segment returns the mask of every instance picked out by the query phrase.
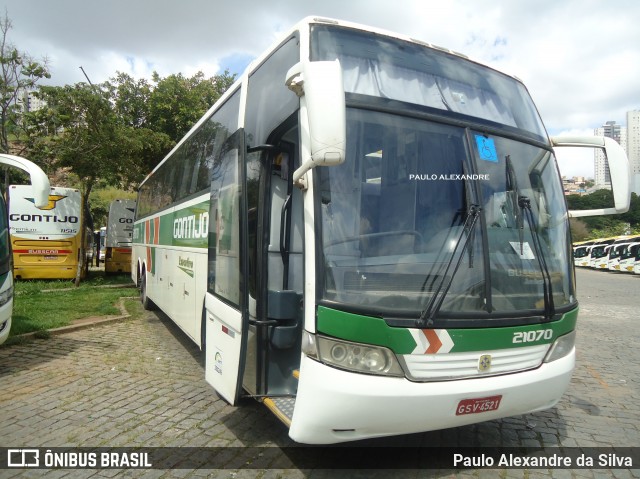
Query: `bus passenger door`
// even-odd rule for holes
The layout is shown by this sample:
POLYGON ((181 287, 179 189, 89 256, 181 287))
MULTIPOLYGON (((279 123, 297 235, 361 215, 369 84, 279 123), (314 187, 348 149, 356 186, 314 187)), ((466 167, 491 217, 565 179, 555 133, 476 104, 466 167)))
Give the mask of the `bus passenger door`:
POLYGON ((244 130, 240 129, 228 139, 221 152, 214 160, 211 182, 209 220, 207 291, 205 298, 205 375, 206 379, 223 398, 233 405, 239 397, 242 388, 240 380, 243 374, 248 320, 246 279, 247 257, 246 227, 247 223, 246 193, 242 187, 245 174, 244 157, 244 130))

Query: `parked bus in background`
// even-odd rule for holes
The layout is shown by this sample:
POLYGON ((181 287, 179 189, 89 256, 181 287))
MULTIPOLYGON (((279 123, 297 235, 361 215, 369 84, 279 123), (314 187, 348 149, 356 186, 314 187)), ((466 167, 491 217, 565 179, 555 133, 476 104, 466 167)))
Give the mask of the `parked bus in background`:
POLYGON ((582 267, 588 267, 590 264, 590 254, 593 241, 584 241, 586 242, 574 243, 573 251, 574 261, 575 266, 582 267))
MULTIPOLYGON (((71 188, 51 187, 48 204, 40 209, 33 204, 33 196, 28 186, 12 185, 9 189, 9 221, 14 267, 14 278, 19 279, 75 279, 81 252, 82 202, 80 190, 71 188)), ((85 268, 83 275, 87 273, 85 268)))
POLYGON ((634 267, 632 272, 635 274, 640 274, 640 246, 636 251, 635 259, 634 263, 634 267))
POLYGON ((590 267, 594 269, 606 269, 607 265, 609 248, 608 248, 615 240, 615 238, 607 238, 609 239, 596 240, 591 249, 590 254, 590 267))
POLYGON ((105 251, 104 255, 105 269, 105 273, 130 273, 131 269, 131 246, 135 208, 136 200, 116 199, 110 205, 108 219, 106 229, 104 247, 105 251))
POLYGON ((333 20, 308 18, 286 33, 274 47, 259 57, 140 185, 134 226, 132 280, 139 285, 144 307, 159 307, 205 352, 205 378, 230 405, 247 396, 265 403, 289 429, 290 438, 302 443, 333 443, 452 427, 547 409, 557 403, 569 385, 575 362, 575 331, 578 311, 567 209, 554 151, 555 147, 586 146, 603 150, 609 162, 615 207, 570 213, 574 216, 623 212, 630 206, 629 165, 623 149, 611 138, 549 138, 529 94, 521 81, 459 55, 403 36, 333 20))
MULTIPOLYGON (((10 334, 14 290, 13 286, 14 280, 12 271, 11 244, 7 208, 4 194, 0 194, 0 344, 4 343, 10 334)), ((29 197, 33 199, 33 205, 37 207, 47 206, 49 200, 48 196, 50 188, 49 180, 46 175, 37 165, 26 159, 12 155, 0 154, 0 164, 21 169, 30 174, 31 186, 25 186, 29 191, 29 197)))
POLYGON ((619 271, 619 263, 621 254, 622 254, 627 246, 631 243, 640 240, 640 237, 625 235, 617 238, 611 245, 608 251, 607 266, 608 271, 619 271))
POLYGON ((636 258, 638 255, 640 246, 640 242, 632 242, 626 246, 624 250, 621 254, 619 261, 619 271, 626 273, 634 273, 634 269, 636 258))
POLYGON ((602 249, 599 247, 592 259, 592 264, 594 264, 595 269, 608 271, 609 257, 610 250, 614 246, 612 244, 600 246, 602 249))
POLYGON ((630 243, 621 243, 617 244, 613 243, 615 244, 610 245, 607 257, 607 270, 614 272, 619 271, 619 263, 621 255, 629 244, 630 243))

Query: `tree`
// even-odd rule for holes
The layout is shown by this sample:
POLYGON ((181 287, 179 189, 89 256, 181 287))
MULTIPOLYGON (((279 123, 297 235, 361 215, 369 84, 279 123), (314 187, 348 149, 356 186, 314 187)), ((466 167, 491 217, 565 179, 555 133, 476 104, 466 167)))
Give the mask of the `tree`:
MULTIPOLYGON (((578 241, 582 239, 591 239, 601 237, 615 236, 625 234, 628 230, 635 231, 640 230, 640 197, 635 193, 631 193, 630 206, 628 212, 622 214, 599 216, 585 217, 581 218, 580 224, 572 220, 571 226, 574 240, 578 241)), ((611 208, 613 205, 613 194, 611 190, 601 189, 589 195, 570 195, 566 197, 569 209, 583 210, 588 209, 611 208)))
POLYGON ((109 95, 109 99, 119 123, 128 129, 130 138, 137 146, 136 174, 131 178, 131 183, 139 183, 158 163, 170 150, 174 146, 176 141, 166 134, 149 123, 149 106, 152 87, 145 79, 135 80, 129 75, 118 72, 116 76, 106 83, 105 87, 109 95))
MULTIPOLYGON (((90 209, 89 198, 93 188, 99 180, 111 185, 126 189, 132 184, 139 182, 145 173, 141 156, 157 153, 171 144, 166 135, 154 133, 147 129, 135 128, 124 123, 114 110, 108 88, 79 83, 62 87, 42 87, 40 93, 47 103, 46 114, 30 117, 33 122, 29 143, 36 153, 49 155, 48 162, 57 169, 66 168, 78 177, 83 197, 84 219, 82 231, 84 236, 87 214, 90 209)), ((81 271, 84 266, 84 257, 82 253, 75 284, 79 284, 81 271)))
POLYGON ((155 84, 149 97, 148 106, 148 115, 146 119, 146 126, 154 131, 165 133, 174 141, 178 142, 234 82, 236 77, 226 70, 224 73, 207 79, 201 71, 189 79, 180 74, 174 74, 162 79, 155 71, 152 79, 155 84))
POLYGON ((126 125, 135 128, 148 128, 148 123, 149 99, 151 95, 152 88, 145 78, 136 80, 126 73, 117 72, 116 76, 106 83, 115 111, 125 126, 126 125))
POLYGON ((586 224, 582 221, 577 218, 570 218, 569 223, 570 221, 570 226, 572 238, 573 242, 583 241, 589 239, 589 230, 586 224))
POLYGON ((109 99, 120 122, 124 125, 135 129, 133 135, 139 142, 140 149, 138 155, 140 169, 146 174, 151 171, 170 150, 193 126, 235 81, 235 76, 227 72, 207 78, 200 72, 189 78, 177 73, 164 78, 154 72, 151 84, 144 79, 136 80, 128 74, 117 72, 116 76, 106 83, 106 89, 109 93, 109 99))
POLYGON ((47 67, 48 59, 43 59, 41 63, 35 61, 31 56, 24 52, 20 52, 8 39, 8 34, 13 25, 5 11, 5 17, 0 20, 0 152, 6 153, 10 152, 9 138, 11 133, 16 130, 19 119, 19 108, 17 104, 19 93, 34 89, 39 80, 43 78, 51 78, 47 67))

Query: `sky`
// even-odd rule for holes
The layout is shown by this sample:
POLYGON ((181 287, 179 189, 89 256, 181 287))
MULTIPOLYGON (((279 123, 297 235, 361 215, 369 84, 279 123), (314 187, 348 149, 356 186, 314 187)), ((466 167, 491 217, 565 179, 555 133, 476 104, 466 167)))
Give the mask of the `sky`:
MULTIPOLYGON (((7 39, 20 50, 41 61, 46 57, 52 77, 41 84, 64 85, 86 81, 81 65, 92 83, 102 83, 122 71, 138 78, 150 78, 154 70, 163 77, 179 73, 189 77, 199 71, 211 76, 226 71, 240 74, 250 61, 270 46, 295 23, 306 16, 319 16, 346 20, 405 34, 417 39, 454 50, 521 79, 528 88, 550 134, 593 134, 593 129, 611 120, 626 125, 626 111, 640 109, 640 2, 633 0, 604 1, 580 0, 232 0, 0 0, 0 16, 6 13, 12 24, 7 39)), ((584 153, 559 155, 561 174, 570 176, 593 173, 593 154, 584 153)))

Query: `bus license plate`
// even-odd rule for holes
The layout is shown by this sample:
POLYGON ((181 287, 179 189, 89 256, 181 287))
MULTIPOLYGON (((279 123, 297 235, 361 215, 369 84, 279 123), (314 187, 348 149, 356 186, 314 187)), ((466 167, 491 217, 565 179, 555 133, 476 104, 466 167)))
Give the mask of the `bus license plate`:
POLYGON ((503 395, 497 395, 489 397, 469 399, 461 400, 456 409, 456 415, 462 415, 479 413, 497 410, 500 404, 503 395))

